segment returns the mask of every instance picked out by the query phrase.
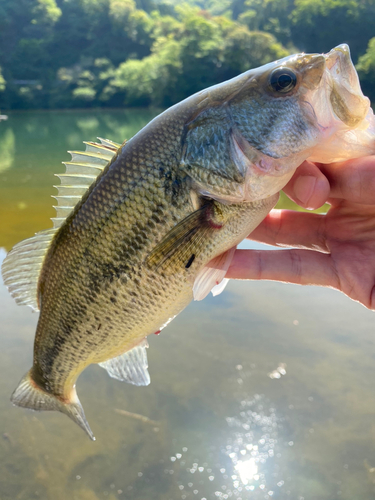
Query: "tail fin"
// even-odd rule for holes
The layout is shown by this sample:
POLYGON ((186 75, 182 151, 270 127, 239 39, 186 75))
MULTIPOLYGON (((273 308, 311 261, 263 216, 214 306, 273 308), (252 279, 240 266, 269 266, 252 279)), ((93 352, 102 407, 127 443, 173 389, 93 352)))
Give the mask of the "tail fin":
POLYGON ((59 411, 66 414, 86 432, 92 440, 96 440, 87 421, 81 404, 76 394, 75 393, 74 401, 64 402, 55 396, 44 391, 33 381, 29 371, 23 378, 16 389, 11 396, 11 400, 14 405, 40 411, 59 411))

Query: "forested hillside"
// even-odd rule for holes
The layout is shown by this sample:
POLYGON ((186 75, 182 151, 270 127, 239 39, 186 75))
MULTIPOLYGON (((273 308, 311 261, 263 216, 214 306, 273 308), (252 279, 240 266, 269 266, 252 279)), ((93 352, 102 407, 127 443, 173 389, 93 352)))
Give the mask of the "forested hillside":
POLYGON ((0 108, 62 108, 104 106, 168 106, 203 88, 230 78, 250 68, 297 51, 318 52, 327 51, 339 43, 346 42, 350 45, 353 59, 359 71, 364 92, 375 101, 375 0, 205 0, 182 3, 177 0, 168 2, 149 0, 0 0, 0 108))

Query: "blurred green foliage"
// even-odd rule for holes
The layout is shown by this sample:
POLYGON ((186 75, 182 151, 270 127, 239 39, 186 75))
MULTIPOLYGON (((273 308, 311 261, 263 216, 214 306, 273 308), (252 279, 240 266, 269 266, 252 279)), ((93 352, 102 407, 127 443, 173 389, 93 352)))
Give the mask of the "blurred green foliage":
POLYGON ((203 88, 233 77, 249 68, 258 66, 296 51, 319 52, 325 51, 342 42, 349 42, 366 93, 375 101, 375 0, 190 0, 182 4, 178 0, 72 0, 0 0, 0 108, 60 108, 104 106, 168 106, 203 88))
POLYGON ((358 73, 360 77, 365 94, 374 96, 375 92, 375 36, 369 42, 367 50, 365 54, 360 57, 357 66, 358 73))
POLYGON ((5 80, 2 74, 1 67, 0 68, 0 92, 4 91, 5 89, 5 80))

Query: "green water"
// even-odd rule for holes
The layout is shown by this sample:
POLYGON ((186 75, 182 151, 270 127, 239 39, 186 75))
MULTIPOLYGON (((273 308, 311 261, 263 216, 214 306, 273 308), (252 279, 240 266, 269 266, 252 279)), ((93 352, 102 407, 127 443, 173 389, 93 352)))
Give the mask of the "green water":
MULTIPOLYGON (((286 499, 297 500, 374 500, 375 494, 375 424, 375 339, 373 314, 333 290, 269 283, 231 282, 223 294, 191 305, 158 336, 149 337, 149 368, 152 384, 144 389, 110 379, 104 370, 91 365, 78 380, 78 393, 97 441, 93 442, 65 416, 54 412, 36 413, 13 407, 8 399, 20 378, 31 367, 33 339, 37 317, 29 308, 17 306, 1 283, 0 294, 0 500, 64 499, 87 500, 107 499, 146 500, 286 499), (152 422, 119 413, 118 409, 148 417, 152 422), (279 379, 269 377, 278 368, 279 379)), ((119 142, 132 135, 155 115, 153 111, 126 111, 54 112, 11 113, 7 122, 0 122, 0 248, 0 261, 13 244, 51 225, 53 184, 59 183, 52 175, 63 171, 61 161, 70 159, 65 150, 82 149, 82 140, 93 140, 96 136, 107 137, 119 142)))

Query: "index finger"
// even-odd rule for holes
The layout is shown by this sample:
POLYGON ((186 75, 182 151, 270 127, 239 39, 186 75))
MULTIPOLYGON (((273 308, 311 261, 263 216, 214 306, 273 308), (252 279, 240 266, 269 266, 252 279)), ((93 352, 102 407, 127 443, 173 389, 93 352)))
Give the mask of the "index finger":
POLYGON ((344 200, 348 202, 369 205, 375 204, 375 156, 358 158, 341 162, 329 164, 318 164, 319 168, 328 180, 330 185, 330 191, 329 198, 334 201, 334 199, 344 200))

